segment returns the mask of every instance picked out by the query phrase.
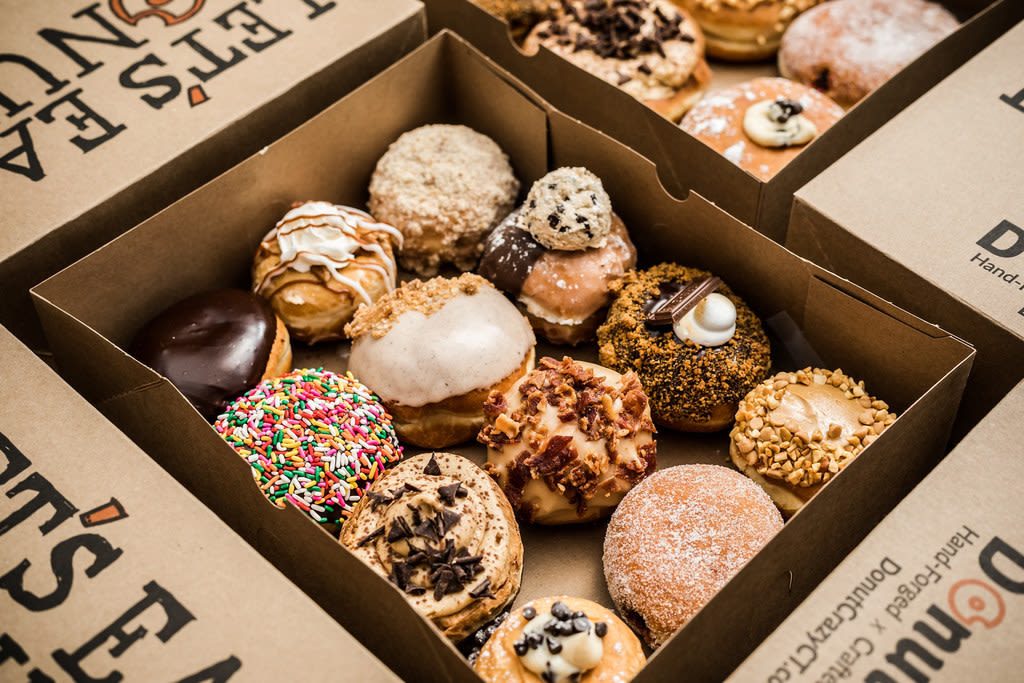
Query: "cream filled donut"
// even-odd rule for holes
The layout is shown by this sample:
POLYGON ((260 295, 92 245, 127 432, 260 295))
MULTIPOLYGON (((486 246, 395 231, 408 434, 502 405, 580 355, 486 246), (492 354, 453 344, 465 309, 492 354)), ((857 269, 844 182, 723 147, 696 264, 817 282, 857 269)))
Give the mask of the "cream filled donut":
POLYGON ((635 374, 622 375, 610 369, 566 357, 559 362, 552 358, 542 358, 537 368, 505 392, 491 392, 484 409, 487 420, 477 439, 488 447, 487 471, 496 479, 522 519, 546 525, 590 521, 609 514, 630 488, 656 468, 656 445, 648 401, 635 374))
POLYGON ((256 253, 252 270, 254 291, 268 300, 297 340, 314 342, 344 338, 343 328, 358 306, 370 304, 396 285, 396 267, 393 249, 402 246, 402 236, 395 227, 377 221, 363 211, 322 201, 311 201, 297 204, 264 236, 256 253))
POLYGON ((348 366, 382 399, 394 418, 397 431, 404 442, 428 448, 439 448, 472 439, 484 423, 483 404, 492 389, 504 391, 533 367, 535 337, 528 322, 511 303, 483 277, 466 272, 457 278, 437 277, 427 281, 413 280, 380 298, 373 306, 361 308, 345 330, 353 340, 348 366))
POLYGON ((636 250, 621 219, 612 211, 611 202, 600 180, 587 169, 564 167, 548 173, 534 183, 524 205, 511 213, 486 239, 478 272, 516 300, 538 333, 552 342, 574 344, 592 338, 611 299, 608 285, 636 264, 636 250))

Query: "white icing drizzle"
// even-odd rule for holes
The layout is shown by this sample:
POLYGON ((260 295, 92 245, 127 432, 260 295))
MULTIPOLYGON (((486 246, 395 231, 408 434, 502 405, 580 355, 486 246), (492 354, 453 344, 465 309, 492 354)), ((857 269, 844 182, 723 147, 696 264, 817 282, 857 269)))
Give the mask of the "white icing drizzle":
POLYGON ((343 274, 344 269, 355 267, 374 271, 383 275, 391 290, 396 284, 396 268, 394 259, 375 240, 368 236, 375 232, 385 232, 398 248, 402 246, 402 234, 391 225, 376 221, 368 214, 355 208, 342 206, 322 201, 309 201, 290 210, 263 238, 263 246, 268 249, 276 241, 280 254, 280 264, 266 274, 255 291, 264 296, 274 277, 289 269, 305 274, 315 266, 322 266, 334 280, 355 293, 368 306, 373 300, 358 281, 343 274), (361 262, 355 259, 361 251, 377 255, 379 262, 361 262))
POLYGON ((525 653, 519 655, 520 660, 525 668, 552 683, 566 683, 579 680, 579 675, 596 668, 601 661, 604 651, 602 640, 595 632, 595 624, 585 617, 587 629, 567 635, 552 632, 557 629, 544 628, 559 620, 549 611, 537 615, 525 625, 519 647, 525 649, 525 653))
POLYGON ((676 335, 681 341, 690 340, 700 345, 713 347, 723 345, 734 336, 736 328, 736 308, 729 298, 714 291, 701 301, 674 324, 673 328, 676 335))

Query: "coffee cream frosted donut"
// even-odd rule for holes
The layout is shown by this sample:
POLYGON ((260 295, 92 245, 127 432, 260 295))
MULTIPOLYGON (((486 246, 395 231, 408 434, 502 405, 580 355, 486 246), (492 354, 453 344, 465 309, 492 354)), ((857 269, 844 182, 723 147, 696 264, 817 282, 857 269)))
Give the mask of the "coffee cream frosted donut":
POLYGON ((958 28, 959 23, 951 13, 939 4, 925 0, 832 0, 809 10, 795 19, 783 36, 778 55, 778 64, 781 75, 820 90, 842 106, 849 108, 884 83, 936 43, 958 28))
POLYGON ((170 306, 144 325, 136 335, 129 347, 131 355, 168 379, 195 407, 206 419, 212 421, 238 396, 262 381, 289 371, 292 361, 290 338, 286 327, 267 302, 251 292, 230 289, 198 293, 170 306))
POLYGON ((534 523, 553 524, 590 521, 608 514, 632 486, 656 469, 656 443, 647 399, 635 374, 622 375, 606 368, 566 357, 561 362, 543 357, 535 370, 504 392, 492 391, 484 408, 487 422, 477 438, 488 447, 487 471, 496 479, 521 518, 534 523))
POLYGON ((521 582, 523 547, 512 510, 499 488, 477 465, 459 455, 438 452, 408 458, 378 480, 362 500, 342 529, 340 542, 375 571, 395 584, 415 610, 431 621, 450 639, 458 642, 489 621, 516 597, 521 582))
POLYGON ((585 599, 566 596, 558 596, 533 600, 511 613, 485 644, 474 664, 475 672, 488 683, 618 683, 632 679, 647 662, 641 643, 625 624, 607 608, 585 599))
POLYGON ((376 221, 363 211, 322 201, 297 203, 263 238, 256 253, 252 270, 254 291, 267 299, 284 321, 294 338, 301 341, 314 342, 344 338, 343 329, 358 306, 370 304, 396 285, 396 268, 393 249, 402 245, 402 235, 392 226, 376 221))
POLYGON ((424 277, 434 276, 442 265, 451 264, 463 271, 475 268, 482 246, 482 240, 512 209, 520 187, 507 156, 491 138, 462 125, 433 124, 420 127, 405 133, 395 141, 377 163, 369 187, 369 211, 378 219, 396 227, 403 234, 404 242, 398 258, 402 267, 424 277))
POLYGON ((692 15, 703 31, 707 44, 707 52, 709 56, 732 61, 756 61, 773 56, 777 51, 784 31, 798 14, 824 0, 674 0, 674 2, 692 15))
POLYGON ((603 564, 608 590, 621 615, 649 647, 658 648, 702 608, 783 526, 782 517, 766 493, 750 480, 732 469, 715 465, 698 464, 672 467, 654 473, 627 494, 611 517, 604 540, 603 564))
POLYGON ((709 272, 665 262, 645 271, 631 271, 610 287, 616 296, 605 321, 597 331, 600 363, 621 372, 635 371, 650 401, 655 424, 684 431, 709 432, 724 429, 732 424, 737 403, 767 375, 770 364, 770 345, 760 321, 745 302, 709 272))
POLYGON ((524 48, 531 53, 543 46, 583 69, 620 88, 667 118, 676 122, 698 100, 710 81, 711 73, 704 59, 704 37, 699 27, 689 15, 668 0, 561 0, 559 9, 552 18, 538 23, 526 38, 524 48))
POLYGON ((538 333, 552 342, 574 344, 592 338, 611 299, 608 284, 636 264, 636 251, 621 220, 612 210, 610 200, 599 179, 584 168, 560 168, 535 181, 523 206, 512 212, 486 239, 478 271, 500 289, 516 299, 538 333))
POLYGON ((769 180, 801 151, 804 146, 814 140, 843 116, 844 109, 818 91, 787 79, 766 77, 756 79, 710 94, 695 105, 681 121, 680 127, 720 153, 729 160, 762 180, 769 180))
POLYGON ((396 420, 395 424, 402 441, 427 448, 440 448, 472 439, 484 423, 483 403, 493 389, 504 391, 533 367, 535 338, 529 323, 507 299, 482 277, 467 272, 456 278, 437 277, 425 282, 413 280, 386 294, 372 306, 360 308, 345 331, 353 340, 348 367, 381 397, 396 420))
POLYGON ((318 369, 300 369, 264 382, 234 401, 216 421, 214 428, 252 467, 253 476, 263 493, 280 508, 290 502, 335 533, 367 489, 386 469, 399 461, 402 455, 389 415, 373 394, 350 375, 344 376, 318 369))
POLYGON ((897 418, 886 403, 868 394, 862 381, 856 381, 839 370, 807 368, 794 372, 781 372, 759 384, 740 402, 730 437, 730 457, 735 465, 768 492, 786 517, 792 515, 848 464, 887 427, 897 418))

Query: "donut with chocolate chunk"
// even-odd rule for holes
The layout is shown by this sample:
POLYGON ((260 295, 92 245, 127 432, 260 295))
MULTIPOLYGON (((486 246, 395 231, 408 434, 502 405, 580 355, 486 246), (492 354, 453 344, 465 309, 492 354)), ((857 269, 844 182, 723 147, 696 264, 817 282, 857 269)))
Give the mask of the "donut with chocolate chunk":
POLYGON ((505 392, 492 391, 483 410, 487 421, 477 439, 488 447, 487 471, 499 483, 521 519, 542 524, 587 522, 609 514, 629 489, 656 469, 656 445, 647 397, 634 373, 624 375, 597 365, 564 357, 560 362, 548 357, 541 359, 536 369, 505 392))
POLYGON ((671 263, 663 263, 643 271, 632 271, 611 286, 615 297, 606 320, 597 331, 600 362, 620 372, 632 371, 637 374, 651 403, 651 411, 656 424, 683 431, 710 432, 726 428, 731 424, 738 402, 767 375, 770 365, 770 345, 760 321, 747 304, 719 279, 708 272, 671 263))
POLYGON ((513 512, 500 488, 473 462, 452 453, 434 452, 406 459, 375 482, 342 528, 340 542, 377 573, 391 580, 403 593, 413 609, 430 620, 452 641, 460 641, 495 617, 515 598, 521 582, 523 547, 513 512))

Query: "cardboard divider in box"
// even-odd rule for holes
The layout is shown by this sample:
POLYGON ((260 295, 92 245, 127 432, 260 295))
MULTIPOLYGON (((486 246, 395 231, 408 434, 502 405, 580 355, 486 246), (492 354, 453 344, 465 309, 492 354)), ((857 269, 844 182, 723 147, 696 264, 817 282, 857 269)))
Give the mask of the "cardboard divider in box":
MULTIPOLYGON (((546 49, 527 56, 510 37, 507 23, 491 15, 468 0, 425 0, 430 31, 448 28, 461 35, 560 110, 630 146, 656 164, 662 184, 676 197, 684 198, 691 189, 781 244, 785 237, 794 192, 1007 29, 1024 17, 1024 4, 1013 0, 941 0, 964 24, 847 113, 845 117, 806 146, 798 156, 767 182, 760 180, 614 86, 582 70, 546 49)), ((709 92, 759 76, 779 75, 773 61, 740 65, 711 60, 712 79, 709 92)))
POLYGON ((1019 482, 1024 475, 1024 452, 1020 438, 1020 418, 1024 411, 1024 382, 1009 393, 746 661, 736 670, 730 680, 780 682, 855 680, 1007 681, 1017 679, 1024 664, 1024 609, 1024 532, 1020 524, 1019 482))
POLYGON ((220 0, 169 3, 81 2, 77 0, 53 0, 43 3, 21 3, 6 8, 0 28, 1 53, 0 122, 0 293, 0 322, 39 352, 46 346, 28 292, 30 287, 115 237, 279 137, 421 43, 426 35, 423 6, 414 0, 377 0, 372 7, 358 0, 299 0, 227 2, 220 0))
POLYGON ((1024 80, 1016 66, 1024 49, 1024 22, 987 48, 811 183, 797 192, 787 247, 960 336, 976 347, 978 353, 953 435, 959 439, 1024 376, 1024 206, 1021 201, 1024 166, 1020 152, 1024 145, 1024 80))
POLYGON ((338 681, 398 681, 397 677, 321 609, 230 530, 4 328, 0 329, 0 492, 0 593, 0 677, 4 680, 140 680, 211 681, 288 679, 324 669, 320 660, 313 671, 295 659, 295 652, 328 652, 346 665, 332 668, 338 681))
MULTIPOLYGON (((655 654, 637 680, 660 680, 685 674, 697 678, 723 678, 939 459, 974 352, 961 341, 796 256, 694 194, 682 202, 665 193, 650 162, 606 136, 556 111, 547 111, 513 85, 516 80, 455 35, 445 32, 279 142, 32 290, 51 343, 65 375, 155 458, 399 674, 411 680, 477 680, 455 649, 407 606, 401 594, 295 509, 275 509, 254 486, 249 468, 170 384, 123 351, 141 325, 167 305, 191 293, 218 286, 247 286, 254 246, 295 199, 318 198, 363 206, 374 163, 400 133, 426 123, 461 122, 492 136, 507 153, 525 189, 551 167, 584 165, 600 176, 647 266, 666 259, 713 270, 748 300, 773 332, 775 366, 791 370, 818 362, 864 379, 872 392, 886 399, 900 417, 785 527, 678 635, 655 654)), ((611 606, 600 564, 605 522, 579 526, 543 528, 522 524, 526 566, 518 602, 564 592, 611 606)), ((659 467, 694 462, 727 464, 727 435, 686 435, 663 429, 658 436, 659 467)), ((347 343, 295 348, 297 361, 344 370, 347 343)), ((594 344, 571 348, 541 345, 539 354, 596 358, 594 344)), ((481 464, 486 457, 482 446, 467 444, 455 450, 481 464)))

